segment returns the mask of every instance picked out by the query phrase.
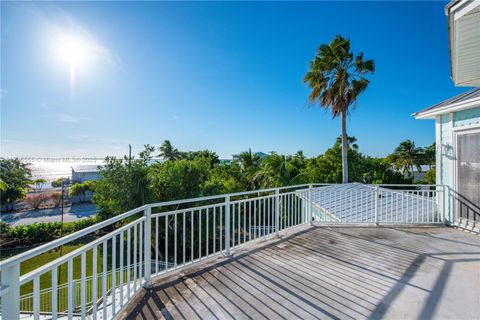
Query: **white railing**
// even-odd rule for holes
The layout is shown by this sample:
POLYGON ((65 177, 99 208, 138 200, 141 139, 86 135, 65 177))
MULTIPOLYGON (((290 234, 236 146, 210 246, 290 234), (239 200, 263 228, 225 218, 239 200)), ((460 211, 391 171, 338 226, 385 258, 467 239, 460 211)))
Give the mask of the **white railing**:
POLYGON ((193 201, 152 204, 150 208, 157 213, 152 213, 152 231, 153 245, 152 260, 157 263, 163 262, 168 267, 163 270, 156 269, 151 271, 155 276, 169 272, 222 253, 229 256, 230 250, 273 234, 277 234, 281 231, 308 222, 309 218, 306 211, 306 202, 295 193, 300 190, 308 190, 308 185, 298 186, 255 191, 233 194, 220 197, 211 197, 195 199, 196 205, 180 209, 172 210, 171 206, 188 203, 193 201))
POLYGON ((354 183, 346 185, 329 185, 317 187, 307 193, 300 192, 303 198, 312 196, 312 219, 318 223, 351 224, 445 224, 445 217, 442 209, 445 193, 445 186, 423 185, 419 186, 405 185, 367 185, 354 183))
POLYGON ((158 203, 146 205, 0 262, 0 269, 2 276, 1 301, 2 319, 18 319, 20 315, 35 319, 48 317, 52 319, 65 318, 71 319, 75 318, 110 319, 119 313, 141 287, 149 287, 153 276, 169 272, 219 254, 229 255, 231 250, 254 240, 263 238, 307 221, 305 202, 294 193, 310 185, 296 186, 158 203), (41 254, 94 233, 95 239, 79 248, 20 277, 20 264, 41 254), (33 289, 31 293, 20 296, 20 287, 30 284, 33 289), (66 269, 67 279, 66 283, 59 283, 59 273, 66 269))
MULTIPOLYGON (((66 315, 68 311, 68 284, 66 283, 57 286, 57 310, 59 315, 66 315)), ((52 298, 53 293, 51 287, 49 287, 44 289, 40 290, 40 314, 51 314, 52 298)), ((79 278, 73 281, 73 303, 74 315, 80 315, 79 311, 82 303, 81 298, 82 282, 79 278)), ((86 301, 87 313, 91 313, 93 306, 93 276, 87 276, 85 280, 86 301)), ((20 296, 20 314, 31 314, 33 311, 33 293, 29 293, 20 296)), ((111 292, 114 277, 112 270, 107 272, 107 293, 111 292)), ((127 278, 128 266, 123 266, 123 282, 127 285, 127 278)), ((115 270, 115 279, 120 279, 120 268, 115 270)), ((102 273, 97 273, 97 283, 102 282, 102 273)), ((159 266, 155 266, 161 270, 165 269, 163 262, 159 262, 159 266)), ((97 297, 101 297, 101 287, 97 287, 97 297)), ((102 302, 102 298, 99 298, 96 302, 98 306, 102 302)), ((142 268, 141 264, 137 264, 137 268, 142 268)))
POLYGON ((356 184, 340 185, 311 184, 165 202, 148 204, 1 262, 0 267, 2 279, 1 298, 2 319, 18 319, 21 314, 34 319, 47 316, 52 319, 63 318, 72 318, 110 319, 117 315, 142 287, 150 287, 152 278, 186 267, 203 260, 221 254, 230 255, 231 250, 306 223, 442 223, 444 219, 436 201, 443 196, 443 186, 406 187, 398 190, 398 186, 372 186, 356 184), (94 239, 79 248, 20 277, 20 264, 47 251, 94 233, 94 239), (20 297, 20 287, 32 283, 33 291, 20 297), (59 283, 59 270, 67 270, 67 281, 59 283))

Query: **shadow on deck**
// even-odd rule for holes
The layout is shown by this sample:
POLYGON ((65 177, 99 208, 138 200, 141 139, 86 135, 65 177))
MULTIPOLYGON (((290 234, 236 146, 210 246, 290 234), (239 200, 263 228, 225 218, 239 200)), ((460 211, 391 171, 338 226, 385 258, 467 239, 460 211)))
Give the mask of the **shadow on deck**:
POLYGON ((434 318, 449 319, 480 319, 480 237, 449 228, 397 228, 311 227, 301 229, 282 238, 265 241, 236 251, 234 256, 228 259, 220 257, 196 267, 167 276, 157 281, 151 291, 143 291, 126 309, 123 319, 245 319, 249 318, 290 319, 296 318, 311 319, 315 318, 352 319, 368 318, 373 319, 429 319, 434 318))

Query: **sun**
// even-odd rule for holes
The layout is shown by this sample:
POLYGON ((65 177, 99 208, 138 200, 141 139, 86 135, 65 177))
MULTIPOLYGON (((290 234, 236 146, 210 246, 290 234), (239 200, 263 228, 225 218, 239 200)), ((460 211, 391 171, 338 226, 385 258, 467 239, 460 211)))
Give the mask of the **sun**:
POLYGON ((60 39, 58 43, 57 52, 58 56, 62 62, 66 63, 70 67, 77 67, 87 63, 90 52, 90 47, 88 43, 82 39, 77 37, 71 36, 65 36, 60 39))
POLYGON ((81 38, 83 37, 67 34, 57 35, 53 47, 57 59, 60 63, 68 67, 70 75, 70 84, 73 88, 75 81, 76 75, 79 70, 87 68, 93 57, 94 56, 95 46, 91 44, 88 40, 81 38))

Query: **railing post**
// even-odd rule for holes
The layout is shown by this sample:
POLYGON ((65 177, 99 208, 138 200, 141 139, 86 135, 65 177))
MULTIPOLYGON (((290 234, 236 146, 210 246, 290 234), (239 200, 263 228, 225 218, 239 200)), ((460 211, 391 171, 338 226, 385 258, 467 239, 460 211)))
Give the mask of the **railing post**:
POLYGON ((313 197, 312 195, 313 191, 313 185, 311 184, 309 185, 308 200, 308 214, 310 221, 310 225, 313 226, 313 222, 314 220, 312 207, 313 197))
POLYGON ((145 220, 144 237, 144 273, 145 281, 144 288, 151 288, 152 284, 151 277, 151 207, 147 206, 144 211, 145 220))
POLYGON ((280 200, 279 191, 281 191, 277 188, 275 191, 275 226, 276 236, 279 237, 279 233, 280 225, 279 227, 280 209, 280 200))
POLYGON ((448 224, 452 225, 456 223, 455 214, 456 213, 454 209, 453 208, 452 201, 451 201, 453 197, 452 195, 450 186, 448 186, 444 185, 444 191, 445 189, 444 196, 444 215, 446 223, 448 218, 448 224), (448 212, 448 217, 447 215, 448 212))
POLYGON ((1 270, 1 303, 2 319, 20 319, 20 286, 19 282, 20 274, 20 265, 21 264, 17 263, 12 265, 6 266, 5 269, 1 270))
POLYGON ((226 256, 230 256, 230 196, 226 196, 225 199, 225 238, 225 251, 224 255, 226 256))
POLYGON ((374 205, 375 205, 374 212, 375 225, 379 225, 378 213, 379 209, 379 189, 378 185, 375 185, 374 190, 374 194, 375 198, 374 205))
POLYGON ((447 223, 446 217, 445 214, 445 205, 446 197, 445 186, 441 186, 441 188, 440 189, 436 189, 439 187, 435 186, 435 190, 439 190, 441 191, 437 191, 435 195, 437 198, 438 211, 440 211, 441 218, 444 225, 448 224, 447 223), (441 196, 437 193, 441 192, 442 194, 442 196, 441 196))

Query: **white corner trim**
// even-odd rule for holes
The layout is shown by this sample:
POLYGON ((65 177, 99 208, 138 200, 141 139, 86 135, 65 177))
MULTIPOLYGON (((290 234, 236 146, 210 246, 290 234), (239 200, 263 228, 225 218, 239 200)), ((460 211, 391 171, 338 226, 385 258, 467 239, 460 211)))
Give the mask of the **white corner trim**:
POLYGON ((473 10, 477 7, 480 6, 480 1, 477 0, 476 2, 475 0, 467 4, 462 8, 457 11, 458 10, 454 10, 455 12, 453 13, 454 17, 455 22, 456 21, 468 13, 473 10))
POLYGON ((436 116, 435 120, 436 140, 436 162, 436 183, 439 184, 443 184, 442 171, 442 136, 441 138, 442 132, 441 116, 436 116))

